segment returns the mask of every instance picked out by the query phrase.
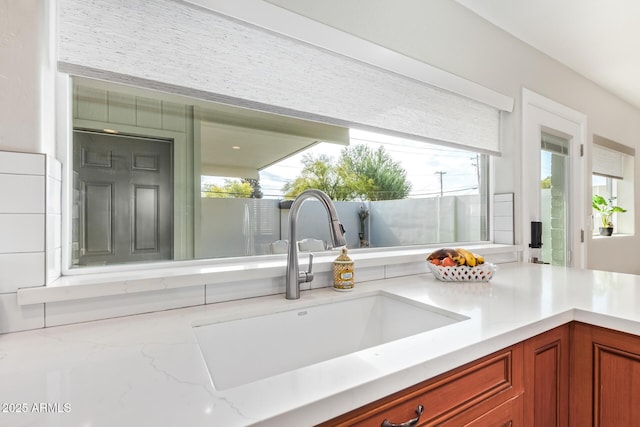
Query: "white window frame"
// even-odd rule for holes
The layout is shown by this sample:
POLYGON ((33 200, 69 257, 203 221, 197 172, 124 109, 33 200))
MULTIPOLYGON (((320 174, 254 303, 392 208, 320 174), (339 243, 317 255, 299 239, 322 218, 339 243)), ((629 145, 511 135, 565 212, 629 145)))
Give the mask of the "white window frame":
MULTIPOLYGON (((587 188, 592 183, 587 177, 583 158, 575 151, 585 146, 587 122, 586 115, 523 87, 522 96, 522 185, 521 189, 522 211, 520 230, 521 241, 523 248, 523 259, 527 260, 538 255, 527 246, 531 240, 530 221, 540 221, 540 169, 541 135, 542 131, 551 132, 555 131, 562 132, 563 136, 571 138, 570 155, 570 205, 569 221, 571 225, 568 234, 570 250, 569 265, 582 269, 586 264, 586 246, 582 238, 586 225, 590 219, 591 208, 587 211, 587 188)), ((591 207, 591 201, 589 196, 588 206, 591 207)))

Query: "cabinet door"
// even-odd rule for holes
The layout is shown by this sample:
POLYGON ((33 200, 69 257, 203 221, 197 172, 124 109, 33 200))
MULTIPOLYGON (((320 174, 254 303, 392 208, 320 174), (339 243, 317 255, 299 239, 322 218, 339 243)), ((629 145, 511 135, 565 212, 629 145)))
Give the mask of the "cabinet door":
POLYGON ((580 427, 586 426, 605 427, 638 426, 640 422, 640 354, 640 337, 576 322, 573 327, 574 352, 572 358, 571 385, 571 426, 580 427))
POLYGON ((524 341, 524 382, 525 386, 524 403, 524 425, 530 427, 567 427, 569 422, 569 370, 570 354, 569 325, 564 325, 524 341))
MULTIPOLYGON (((470 422, 513 397, 522 393, 522 345, 516 345, 471 363, 435 378, 380 400, 321 424, 322 427, 353 426, 363 427, 400 424, 416 421, 405 425, 420 426, 437 426, 454 419, 470 422)), ((447 424, 458 427, 462 424, 447 424)))

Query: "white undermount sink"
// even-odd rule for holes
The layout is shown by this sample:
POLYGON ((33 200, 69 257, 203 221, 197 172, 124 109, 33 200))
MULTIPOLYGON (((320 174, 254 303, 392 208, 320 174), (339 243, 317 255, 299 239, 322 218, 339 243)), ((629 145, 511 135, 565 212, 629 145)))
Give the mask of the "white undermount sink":
POLYGON ((325 303, 305 306, 290 310, 196 326, 194 331, 216 390, 224 390, 308 366, 317 363, 451 324, 469 318, 386 292, 377 293, 325 303))

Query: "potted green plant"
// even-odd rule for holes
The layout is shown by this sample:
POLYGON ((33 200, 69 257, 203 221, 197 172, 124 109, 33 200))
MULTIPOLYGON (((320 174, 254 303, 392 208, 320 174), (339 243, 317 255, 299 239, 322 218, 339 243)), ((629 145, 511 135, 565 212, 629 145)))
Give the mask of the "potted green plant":
POLYGON ((613 206, 613 198, 606 199, 603 197, 595 194, 592 198, 592 208, 600 214, 601 222, 601 227, 599 227, 599 234, 605 236, 612 236, 613 230, 612 215, 617 212, 621 213, 626 212, 626 209, 618 206, 613 206))

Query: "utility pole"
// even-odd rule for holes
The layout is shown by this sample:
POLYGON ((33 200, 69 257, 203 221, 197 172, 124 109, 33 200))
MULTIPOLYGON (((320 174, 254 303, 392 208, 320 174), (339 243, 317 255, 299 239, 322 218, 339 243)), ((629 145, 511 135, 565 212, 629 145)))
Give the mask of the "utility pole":
POLYGON ((438 171, 433 174, 439 174, 440 176, 440 195, 442 198, 443 194, 443 175, 447 173, 446 171, 438 171))

